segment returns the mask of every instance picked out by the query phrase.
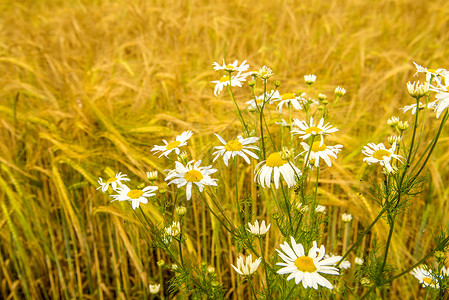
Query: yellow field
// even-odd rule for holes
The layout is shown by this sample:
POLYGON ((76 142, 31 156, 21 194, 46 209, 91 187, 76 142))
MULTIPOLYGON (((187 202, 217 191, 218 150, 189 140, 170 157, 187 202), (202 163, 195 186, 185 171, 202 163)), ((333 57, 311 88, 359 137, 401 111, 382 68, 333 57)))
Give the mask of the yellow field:
MULTIPOLYGON (((346 211, 354 215, 349 240, 355 241, 358 233, 373 220, 380 208, 372 200, 368 182, 381 171, 363 163, 361 150, 368 142, 383 143, 392 131, 385 122, 394 114, 412 123, 411 114, 404 114, 399 108, 413 103, 405 88, 415 71, 412 61, 431 68, 449 68, 449 7, 446 1, 361 1, 228 1, 213 3, 206 1, 133 1, 113 0, 71 1, 2 1, 0 24, 0 166, 0 299, 140 299, 148 296, 148 283, 159 281, 158 259, 168 259, 159 251, 150 247, 150 238, 131 208, 118 202, 110 203, 111 198, 96 190, 98 177, 121 171, 138 181, 147 182, 145 171, 173 168, 169 161, 150 154, 152 146, 188 130, 195 132, 187 149, 193 158, 212 162, 211 148, 219 144, 212 132, 228 136, 239 133, 240 124, 231 102, 225 93, 215 98, 213 81, 220 75, 212 70, 213 61, 246 59, 253 69, 266 65, 273 69, 283 91, 304 88, 303 75, 317 74, 316 88, 331 96, 336 86, 344 86, 348 92, 337 104, 333 121, 340 131, 333 140, 345 146, 334 166, 323 171, 323 180, 318 192, 332 224, 323 241, 326 246, 335 245, 347 249, 341 242, 344 226, 339 216, 346 211)), ((397 224, 389 259, 398 267, 397 273, 418 261, 433 247, 433 230, 448 223, 448 135, 445 131, 428 165, 429 180, 424 193, 414 199, 397 224)), ((230 298, 241 299, 248 293, 231 267, 238 253, 226 234, 219 230, 200 204, 187 203, 194 206, 190 211, 189 254, 195 260, 213 265, 230 298)), ((420 299, 425 291, 410 274, 393 282, 390 289, 378 295, 395 299, 420 299)), ((368 252, 375 232, 383 242, 389 230, 385 222, 380 222, 356 253, 368 252)), ((240 193, 250 193, 253 165, 242 170, 240 193)), ((273 252, 284 239, 272 231, 265 250, 273 252)), ((142 206, 155 223, 162 222, 162 217, 153 204, 142 206)), ((229 193, 234 193, 233 172, 220 174, 229 193)), ((246 86, 236 92, 238 102, 244 109, 249 91, 246 86)), ((429 117, 427 128, 428 138, 435 134, 438 120, 429 117)), ((274 208, 263 204, 257 211, 269 220, 274 208)), ((162 267, 165 289, 173 273, 162 267)), ((360 280, 348 273, 344 280, 354 285, 360 280)), ((163 183, 161 174, 157 183, 163 183)))

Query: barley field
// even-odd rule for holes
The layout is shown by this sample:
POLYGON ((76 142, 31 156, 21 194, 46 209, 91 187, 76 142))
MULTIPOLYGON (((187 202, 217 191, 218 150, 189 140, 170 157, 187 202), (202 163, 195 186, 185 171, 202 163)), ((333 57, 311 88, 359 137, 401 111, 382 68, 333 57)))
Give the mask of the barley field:
MULTIPOLYGON (((338 276, 325 276, 334 284, 334 290, 306 288, 278 274, 279 291, 268 287, 278 268, 280 244, 290 241, 289 235, 281 234, 276 221, 284 206, 276 201, 283 198, 279 190, 263 189, 253 178, 263 154, 249 164, 240 159, 238 170, 232 159, 227 168, 220 157, 213 163, 213 147, 222 146, 214 133, 228 140, 244 134, 239 117, 226 89, 215 97, 213 81, 220 79, 221 73, 214 71, 213 62, 244 60, 256 71, 264 65, 271 68, 282 92, 307 90, 303 75, 315 74, 318 78, 311 88, 313 95, 325 94, 331 102, 336 86, 345 87, 346 93, 333 107, 328 121, 339 129, 329 140, 344 146, 331 166, 319 169, 320 182, 315 184, 316 169, 310 171, 309 189, 325 210, 314 229, 318 246, 323 244, 328 252, 343 255, 369 227, 383 207, 376 199, 384 175, 380 166, 365 164, 362 149, 369 143, 385 143, 394 130, 386 123, 393 115, 414 125, 414 115, 399 109, 417 102, 408 94, 406 82, 426 79, 422 75, 414 77, 416 69, 413 63, 436 69, 449 67, 449 6, 446 1, 381 0, 377 1, 238 1, 212 2, 201 0, 171 1, 76 0, 68 1, 32 0, 14 1, 2 0, 0 23, 0 299, 211 299, 207 292, 197 293, 191 288, 201 286, 225 299, 389 299, 444 299, 447 281, 437 293, 409 274, 393 278, 436 249, 438 238, 449 226, 448 181, 449 135, 444 127, 416 188, 416 195, 409 195, 395 218, 393 231, 384 214, 347 257, 353 265, 338 276), (203 194, 194 189, 191 200, 186 200, 183 189, 163 179, 175 165, 176 157, 166 158, 151 151, 155 145, 163 145, 162 140, 172 141, 185 130, 194 132, 185 147, 188 157, 219 169, 211 177, 218 179, 216 187, 207 187, 203 194), (120 171, 141 188, 148 185, 159 187, 154 199, 134 210, 127 201, 111 201, 112 190, 99 191, 99 178, 108 179, 120 171), (176 208, 182 205, 188 210, 182 218, 182 238, 174 247, 183 263, 176 272, 171 255, 163 250, 157 232, 179 218, 176 208), (214 209, 230 216, 232 224, 248 234, 246 223, 264 220, 272 225, 266 237, 252 240, 250 245, 225 230, 222 221, 211 213, 214 209), (250 255, 253 241, 256 251, 270 255, 251 277, 240 276, 232 267, 240 255, 250 255), (395 280, 382 284, 368 280, 369 261, 385 254, 383 249, 390 249, 379 274, 395 280), (275 270, 269 277, 261 267, 271 265, 275 270), (352 222, 342 221, 342 213, 352 214, 352 222), (161 284, 159 291, 151 293, 149 284, 161 284), (157 179, 149 180, 147 172, 158 171, 157 179), (360 267, 353 262, 357 256, 366 262, 360 267)), ((415 159, 426 157, 425 147, 435 136, 444 117, 437 119, 429 109, 424 127, 418 127, 419 142, 415 159)), ((252 95, 247 79, 241 88, 234 88, 235 100, 245 120, 258 122, 257 116, 245 108, 252 95)), ((280 143, 281 130, 275 123, 282 119, 275 108, 266 113, 266 126, 280 143)), ((447 251, 437 259, 432 255, 424 262, 428 265, 444 264, 447 251)), ((293 117, 307 120, 301 110, 293 117)), ((404 140, 411 141, 411 132, 404 140)))

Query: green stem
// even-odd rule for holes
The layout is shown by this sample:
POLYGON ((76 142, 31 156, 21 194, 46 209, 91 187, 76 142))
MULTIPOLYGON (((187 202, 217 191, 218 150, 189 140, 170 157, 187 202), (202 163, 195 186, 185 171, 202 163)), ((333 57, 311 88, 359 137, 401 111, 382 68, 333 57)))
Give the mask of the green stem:
POLYGON ((249 134, 248 129, 243 117, 239 108, 236 101, 232 91, 231 84, 231 73, 233 72, 228 71, 229 81, 229 85, 228 83, 227 88, 236 110, 239 116, 241 122, 247 135, 249 134))
MULTIPOLYGON (((271 299, 271 295, 270 282, 268 276, 267 267, 265 263, 264 266, 266 278, 267 285, 268 299, 271 299)), ((262 237, 258 236, 259 243, 261 251, 262 260, 265 262, 265 258, 261 238, 262 237)))
POLYGON ((208 204, 206 200, 200 191, 199 195, 200 193, 201 198, 209 210, 217 219, 222 225, 226 230, 232 234, 232 232, 224 223, 212 209, 208 204))
POLYGON ((237 156, 235 156, 234 159, 235 178, 236 196, 236 200, 238 215, 239 219, 241 224, 243 224, 243 219, 242 219, 240 203, 238 193, 238 175, 237 160, 237 156))
POLYGON ((413 181, 415 180, 422 171, 427 163, 436 145, 440 135, 443 127, 447 120, 449 116, 449 110, 446 110, 446 112, 443 118, 439 128, 437 134, 434 139, 434 141, 424 162, 418 171, 414 176, 412 180, 413 181))
POLYGON ((247 280, 249 283, 250 288, 254 297, 254 299, 257 299, 257 297, 252 283, 250 275, 249 277, 248 275, 247 280))

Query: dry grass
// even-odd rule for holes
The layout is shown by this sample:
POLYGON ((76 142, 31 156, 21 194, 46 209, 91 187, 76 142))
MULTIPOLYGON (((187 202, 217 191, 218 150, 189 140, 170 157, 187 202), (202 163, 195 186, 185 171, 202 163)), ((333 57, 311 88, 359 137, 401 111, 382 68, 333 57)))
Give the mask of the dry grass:
MULTIPOLYGON (((225 58, 247 59, 252 66, 268 65, 273 68, 283 90, 301 88, 303 75, 313 73, 317 75, 319 88, 330 94, 336 85, 343 85, 349 92, 338 105, 334 123, 342 130, 336 141, 346 147, 335 168, 325 170, 326 184, 321 187, 322 201, 329 206, 328 213, 335 221, 334 231, 327 240, 328 245, 336 243, 341 232, 340 212, 349 211, 355 216, 352 233, 368 224, 378 210, 364 184, 359 181, 368 174, 367 166, 361 164, 361 148, 366 142, 381 142, 389 132, 385 122, 391 115, 400 115, 398 108, 411 101, 405 93, 405 84, 413 74, 412 61, 431 67, 448 67, 449 9, 445 1, 316 1, 296 3, 292 1, 226 1, 212 5, 207 1, 109 1, 42 1, 8 1, 1 3, 0 35, 0 165, 0 299, 112 298, 131 299, 146 297, 148 282, 156 280, 159 272, 155 262, 164 256, 148 246, 148 237, 129 208, 116 203, 110 205, 108 197, 95 191, 97 177, 118 170, 135 175, 133 179, 145 180, 145 170, 164 170, 168 164, 148 153, 152 145, 190 128, 196 133, 190 151, 194 158, 203 158, 216 141, 210 133, 236 131, 238 124, 231 102, 224 97, 215 98, 210 81, 217 76, 211 69, 212 62, 225 58)), ((397 227, 391 258, 401 269, 413 263, 432 247, 432 229, 448 223, 447 152, 448 138, 445 134, 429 166, 431 183, 423 195, 415 199, 397 227)), ((235 251, 221 235, 208 215, 191 225, 197 228, 211 228, 202 241, 198 232, 192 231, 192 256, 204 241, 212 250, 196 254, 197 260, 215 264, 219 277, 230 291, 229 296, 242 295, 242 288, 235 292, 237 278, 228 265, 234 261, 235 251)), ((422 292, 413 278, 407 276, 395 282, 389 292, 392 297, 419 298, 422 292)), ((155 207, 144 207, 156 222, 162 220, 155 207)), ((277 247, 280 237, 273 235, 267 243, 267 250, 277 247)), ((381 238, 385 235, 386 225, 379 224, 375 230, 381 238)), ((242 189, 250 186, 251 177, 249 168, 242 189)), ((270 214, 269 207, 262 206, 257 212, 270 214)), ((204 215, 203 207, 197 206, 193 212, 204 215)), ((245 100, 245 91, 237 94, 242 104, 245 100)), ((436 129, 430 119, 429 132, 436 129)), ((370 240, 366 239, 364 247, 369 250, 370 240)), ((164 270, 164 278, 169 279, 170 273, 164 270)))

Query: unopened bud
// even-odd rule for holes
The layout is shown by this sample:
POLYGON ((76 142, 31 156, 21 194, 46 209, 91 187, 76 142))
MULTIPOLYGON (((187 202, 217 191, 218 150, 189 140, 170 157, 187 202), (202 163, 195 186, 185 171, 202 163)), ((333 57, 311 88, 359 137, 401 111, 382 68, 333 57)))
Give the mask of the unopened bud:
POLYGON ((365 277, 363 277, 360 282, 363 286, 368 287, 372 285, 371 281, 367 278, 365 277))
POLYGON ((322 100, 322 104, 325 105, 326 105, 330 102, 327 100, 322 100))
POLYGON ((434 255, 436 258, 441 260, 442 259, 446 257, 446 254, 442 251, 435 251, 434 255))
POLYGON ((279 87, 281 84, 281 82, 277 80, 277 81, 274 82, 275 87, 279 87))
POLYGON ((285 160, 289 160, 293 155, 292 151, 290 151, 287 147, 283 147, 281 153, 280 151, 280 155, 281 159, 285 160))
POLYGON ((187 211, 187 208, 183 206, 177 206, 175 209, 176 214, 181 217, 185 215, 187 211))
POLYGON ((256 85, 256 81, 252 80, 248 82, 248 84, 251 88, 252 87, 256 85))
POLYGON ((318 99, 321 101, 323 101, 327 99, 327 96, 324 94, 320 93, 318 96, 318 99))
POLYGON ((388 141, 391 145, 395 143, 397 144, 401 142, 402 140, 402 138, 400 136, 392 135, 389 138, 388 136, 388 141))
POLYGON ((163 260, 159 260, 157 263, 158 266, 161 267, 165 265, 165 261, 163 260))
POLYGON ((306 84, 309 85, 313 85, 311 84, 315 83, 317 77, 315 76, 317 75, 310 74, 309 75, 305 75, 304 78, 306 84))

